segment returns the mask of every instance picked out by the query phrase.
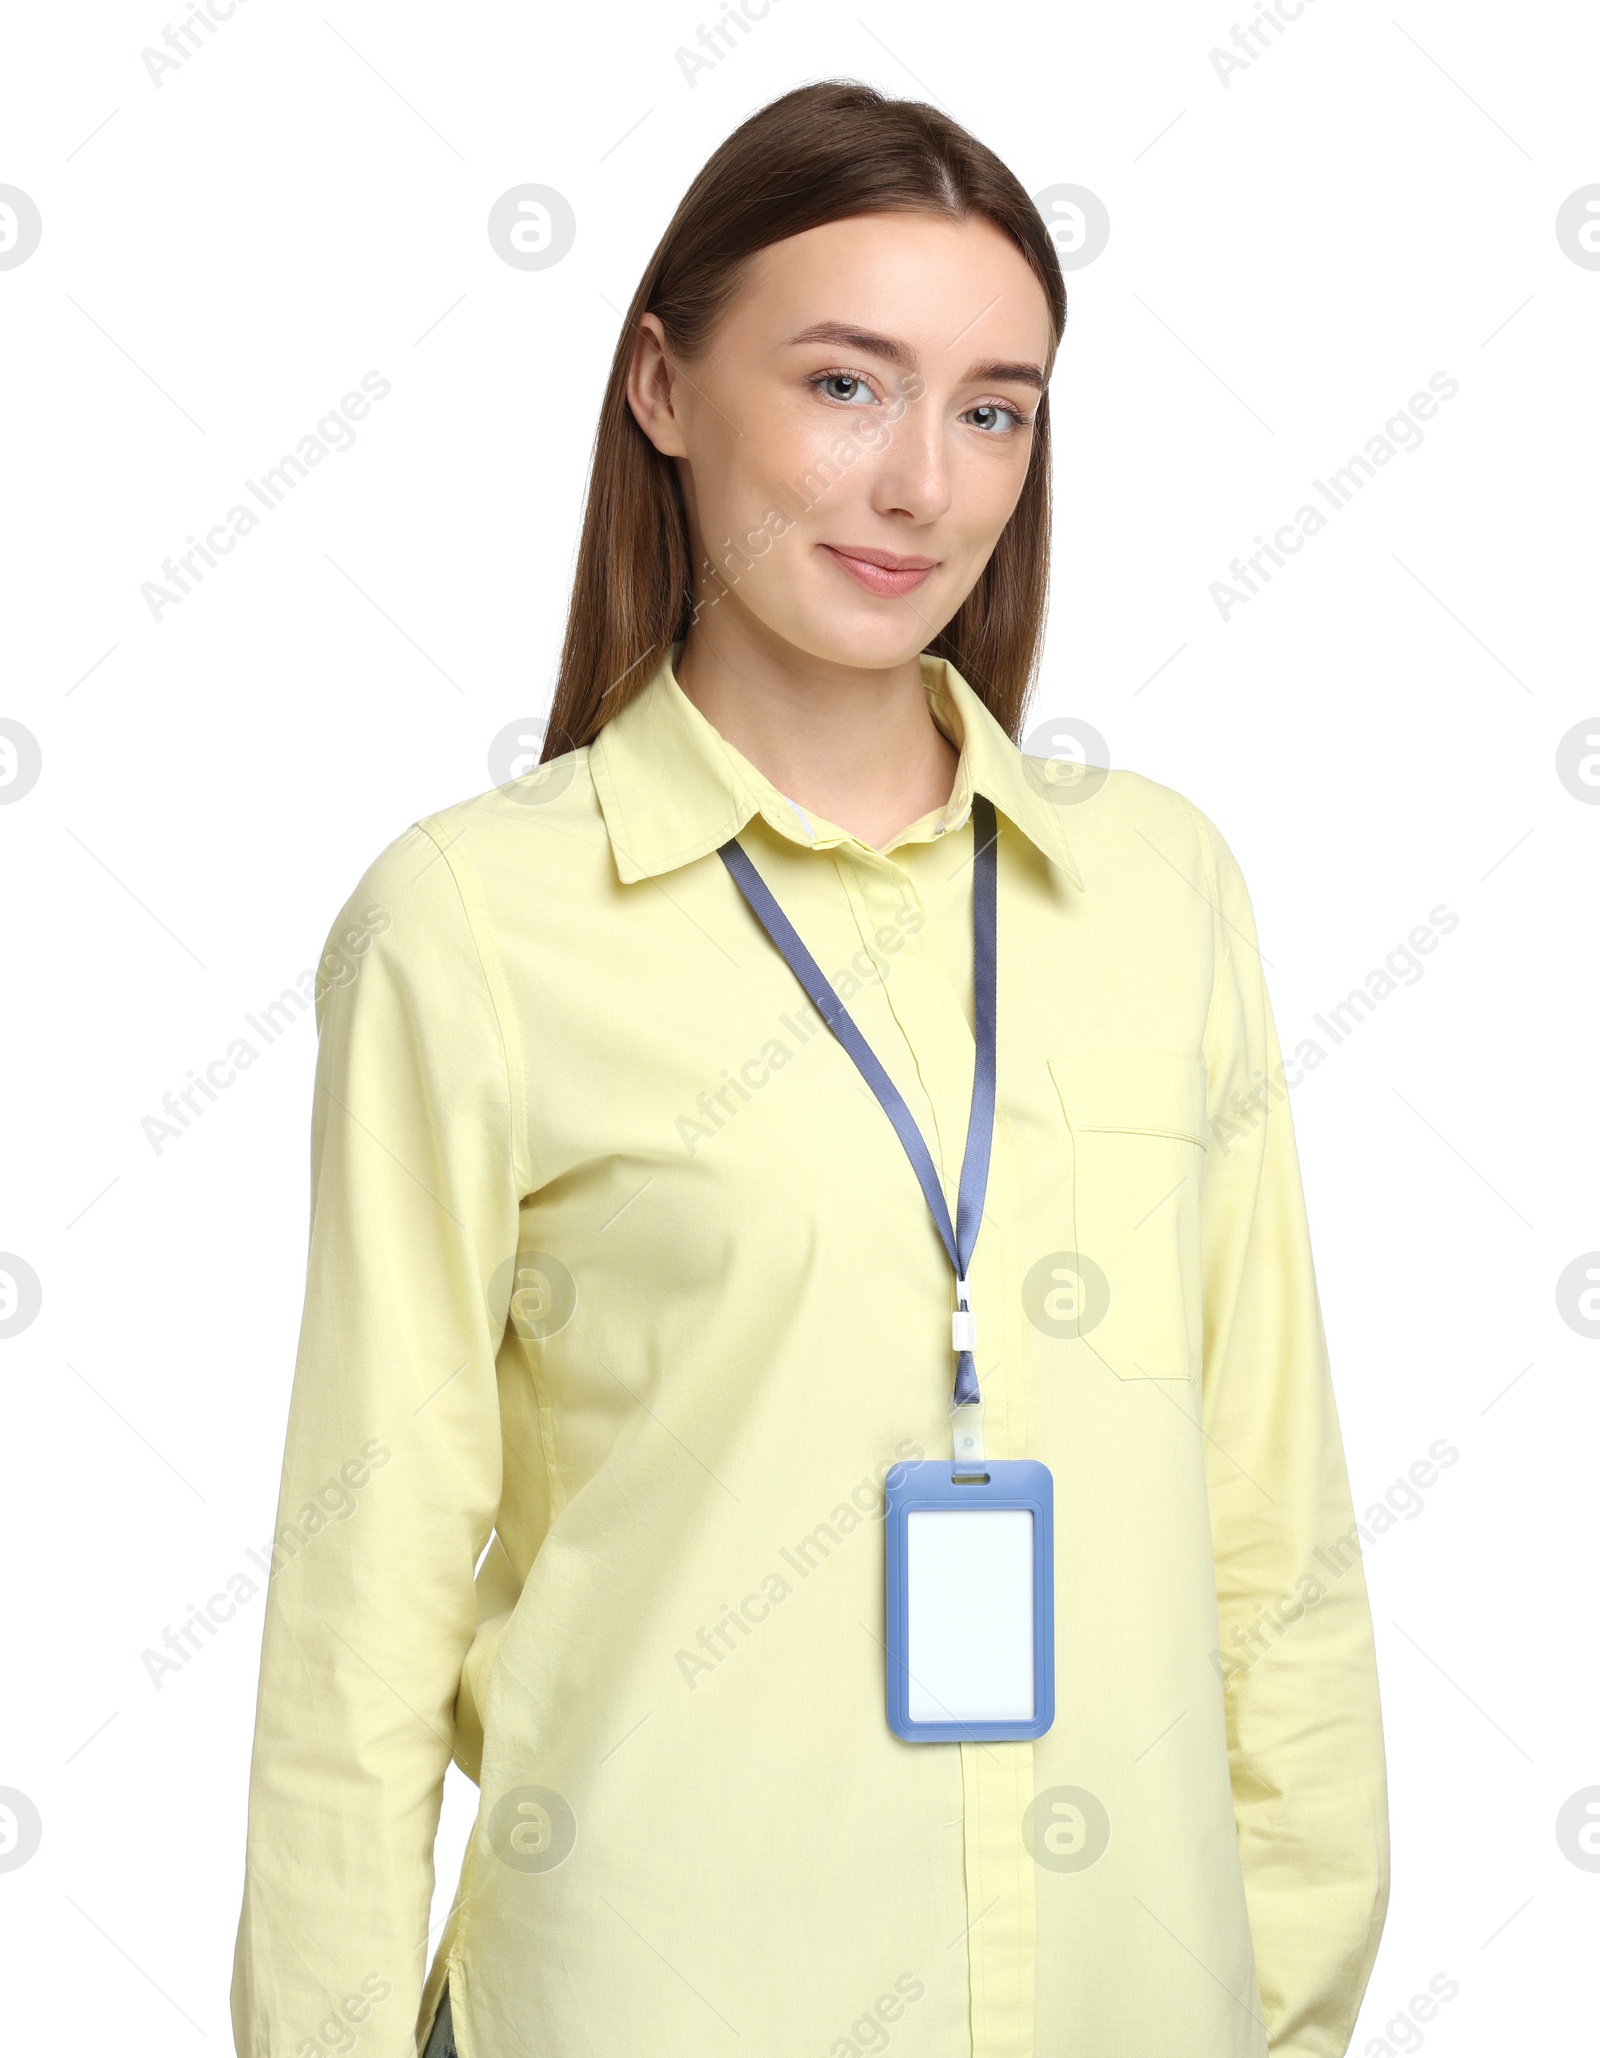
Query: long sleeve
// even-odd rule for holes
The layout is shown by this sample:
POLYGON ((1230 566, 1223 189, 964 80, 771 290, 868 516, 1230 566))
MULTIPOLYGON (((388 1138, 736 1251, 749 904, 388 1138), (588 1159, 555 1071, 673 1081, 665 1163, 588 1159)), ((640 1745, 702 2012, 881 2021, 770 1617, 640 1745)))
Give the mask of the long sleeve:
POLYGON ((1225 1687, 1232 1791, 1260 1988, 1273 2058, 1338 2058, 1346 2051, 1379 1942, 1389 1893, 1386 1779, 1371 1620, 1330 1374, 1288 1096, 1248 893, 1233 854, 1202 815, 1216 914, 1216 976, 1206 1034, 1212 1138, 1203 1193, 1205 1344, 1203 1409, 1219 1613, 1218 1669, 1225 1687))
POLYGON ((464 1653, 474 1632, 476 1564, 494 1525, 502 1481, 496 1362, 518 1221, 517 1149, 503 1024, 452 862, 420 824, 378 856, 332 927, 317 986, 319 1044, 312 1126, 312 1206, 307 1281, 267 1589, 249 1797, 246 1877, 234 1965, 232 2015, 239 2058, 292 2058, 359 2038, 363 2058, 411 2058, 427 1948, 435 1837, 464 1653))

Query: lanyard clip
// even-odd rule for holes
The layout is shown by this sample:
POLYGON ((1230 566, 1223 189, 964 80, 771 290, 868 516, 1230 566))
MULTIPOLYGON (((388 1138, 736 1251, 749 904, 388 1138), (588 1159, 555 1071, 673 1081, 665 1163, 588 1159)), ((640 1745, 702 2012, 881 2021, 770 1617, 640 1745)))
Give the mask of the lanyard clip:
POLYGON ((968 1305, 968 1283, 965 1277, 957 1277, 958 1308, 952 1315, 952 1349, 956 1354, 975 1353, 977 1345, 977 1318, 968 1305))
POLYGON ((952 1406, 950 1411, 953 1450, 952 1479, 987 1479, 989 1475, 985 1466, 983 1425, 984 1405, 981 1399, 971 1402, 952 1406))

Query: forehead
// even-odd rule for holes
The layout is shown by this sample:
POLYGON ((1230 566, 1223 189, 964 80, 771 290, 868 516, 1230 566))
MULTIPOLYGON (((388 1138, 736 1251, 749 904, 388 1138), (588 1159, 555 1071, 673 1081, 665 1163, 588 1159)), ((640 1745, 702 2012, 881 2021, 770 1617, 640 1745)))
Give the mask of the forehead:
POLYGON ((890 213, 848 217, 782 240, 758 252, 725 319, 730 339, 777 350, 796 332, 819 322, 834 321, 904 340, 937 372, 939 358, 959 341, 965 354, 1047 360, 1053 339, 1046 295, 1022 253, 1009 237, 981 216, 955 221, 940 216, 890 213))

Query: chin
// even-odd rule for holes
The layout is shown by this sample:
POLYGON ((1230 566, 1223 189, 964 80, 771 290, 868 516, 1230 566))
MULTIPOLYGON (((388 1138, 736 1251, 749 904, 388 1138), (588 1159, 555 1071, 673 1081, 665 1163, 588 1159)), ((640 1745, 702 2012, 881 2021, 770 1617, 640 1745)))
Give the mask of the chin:
POLYGON ((784 625, 771 625, 787 642, 811 656, 845 667, 867 670, 885 670, 901 665, 919 654, 939 631, 912 616, 910 623, 831 613, 784 625))
POLYGON ((760 609, 767 631, 809 655, 840 666, 874 670, 894 668, 917 656, 935 639, 947 618, 945 610, 927 605, 920 590, 914 597, 917 604, 862 595, 859 604, 852 597, 795 595, 790 606, 760 609))

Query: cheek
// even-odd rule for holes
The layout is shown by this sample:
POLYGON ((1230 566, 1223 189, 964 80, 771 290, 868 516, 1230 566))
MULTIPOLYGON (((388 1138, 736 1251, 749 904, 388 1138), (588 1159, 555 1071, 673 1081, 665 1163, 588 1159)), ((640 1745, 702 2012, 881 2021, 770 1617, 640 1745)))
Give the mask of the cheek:
MULTIPOLYGON (((746 411, 740 421, 741 436, 730 429, 711 462, 697 472, 697 500, 704 531, 713 554, 724 537, 758 557, 766 557, 763 538, 812 530, 819 524, 837 523, 840 511, 873 497, 873 474, 884 462, 882 425, 874 414, 773 405, 746 411)), ((762 583, 785 583, 801 570, 795 553, 773 553, 784 569, 774 574, 770 562, 762 583)))
POLYGON ((981 562, 988 558, 1016 507, 1027 475, 1028 451, 966 451, 952 459, 949 476, 950 504, 942 524, 953 544, 981 562))
POLYGON ((828 459, 843 477, 862 473, 871 457, 870 424, 863 422, 857 434, 857 417, 850 413, 802 406, 774 408, 758 420, 753 430, 748 429, 738 461, 751 488, 758 496, 770 496, 776 489, 799 481, 822 460, 828 459), (852 462, 839 462, 840 452, 854 458, 852 462))
POLYGON ((736 536, 761 521, 773 507, 783 508, 792 516, 799 511, 792 485, 804 475, 817 447, 800 422, 775 410, 748 409, 741 412, 738 432, 730 425, 697 455, 693 468, 696 504, 707 540, 713 543, 725 536, 736 536))

